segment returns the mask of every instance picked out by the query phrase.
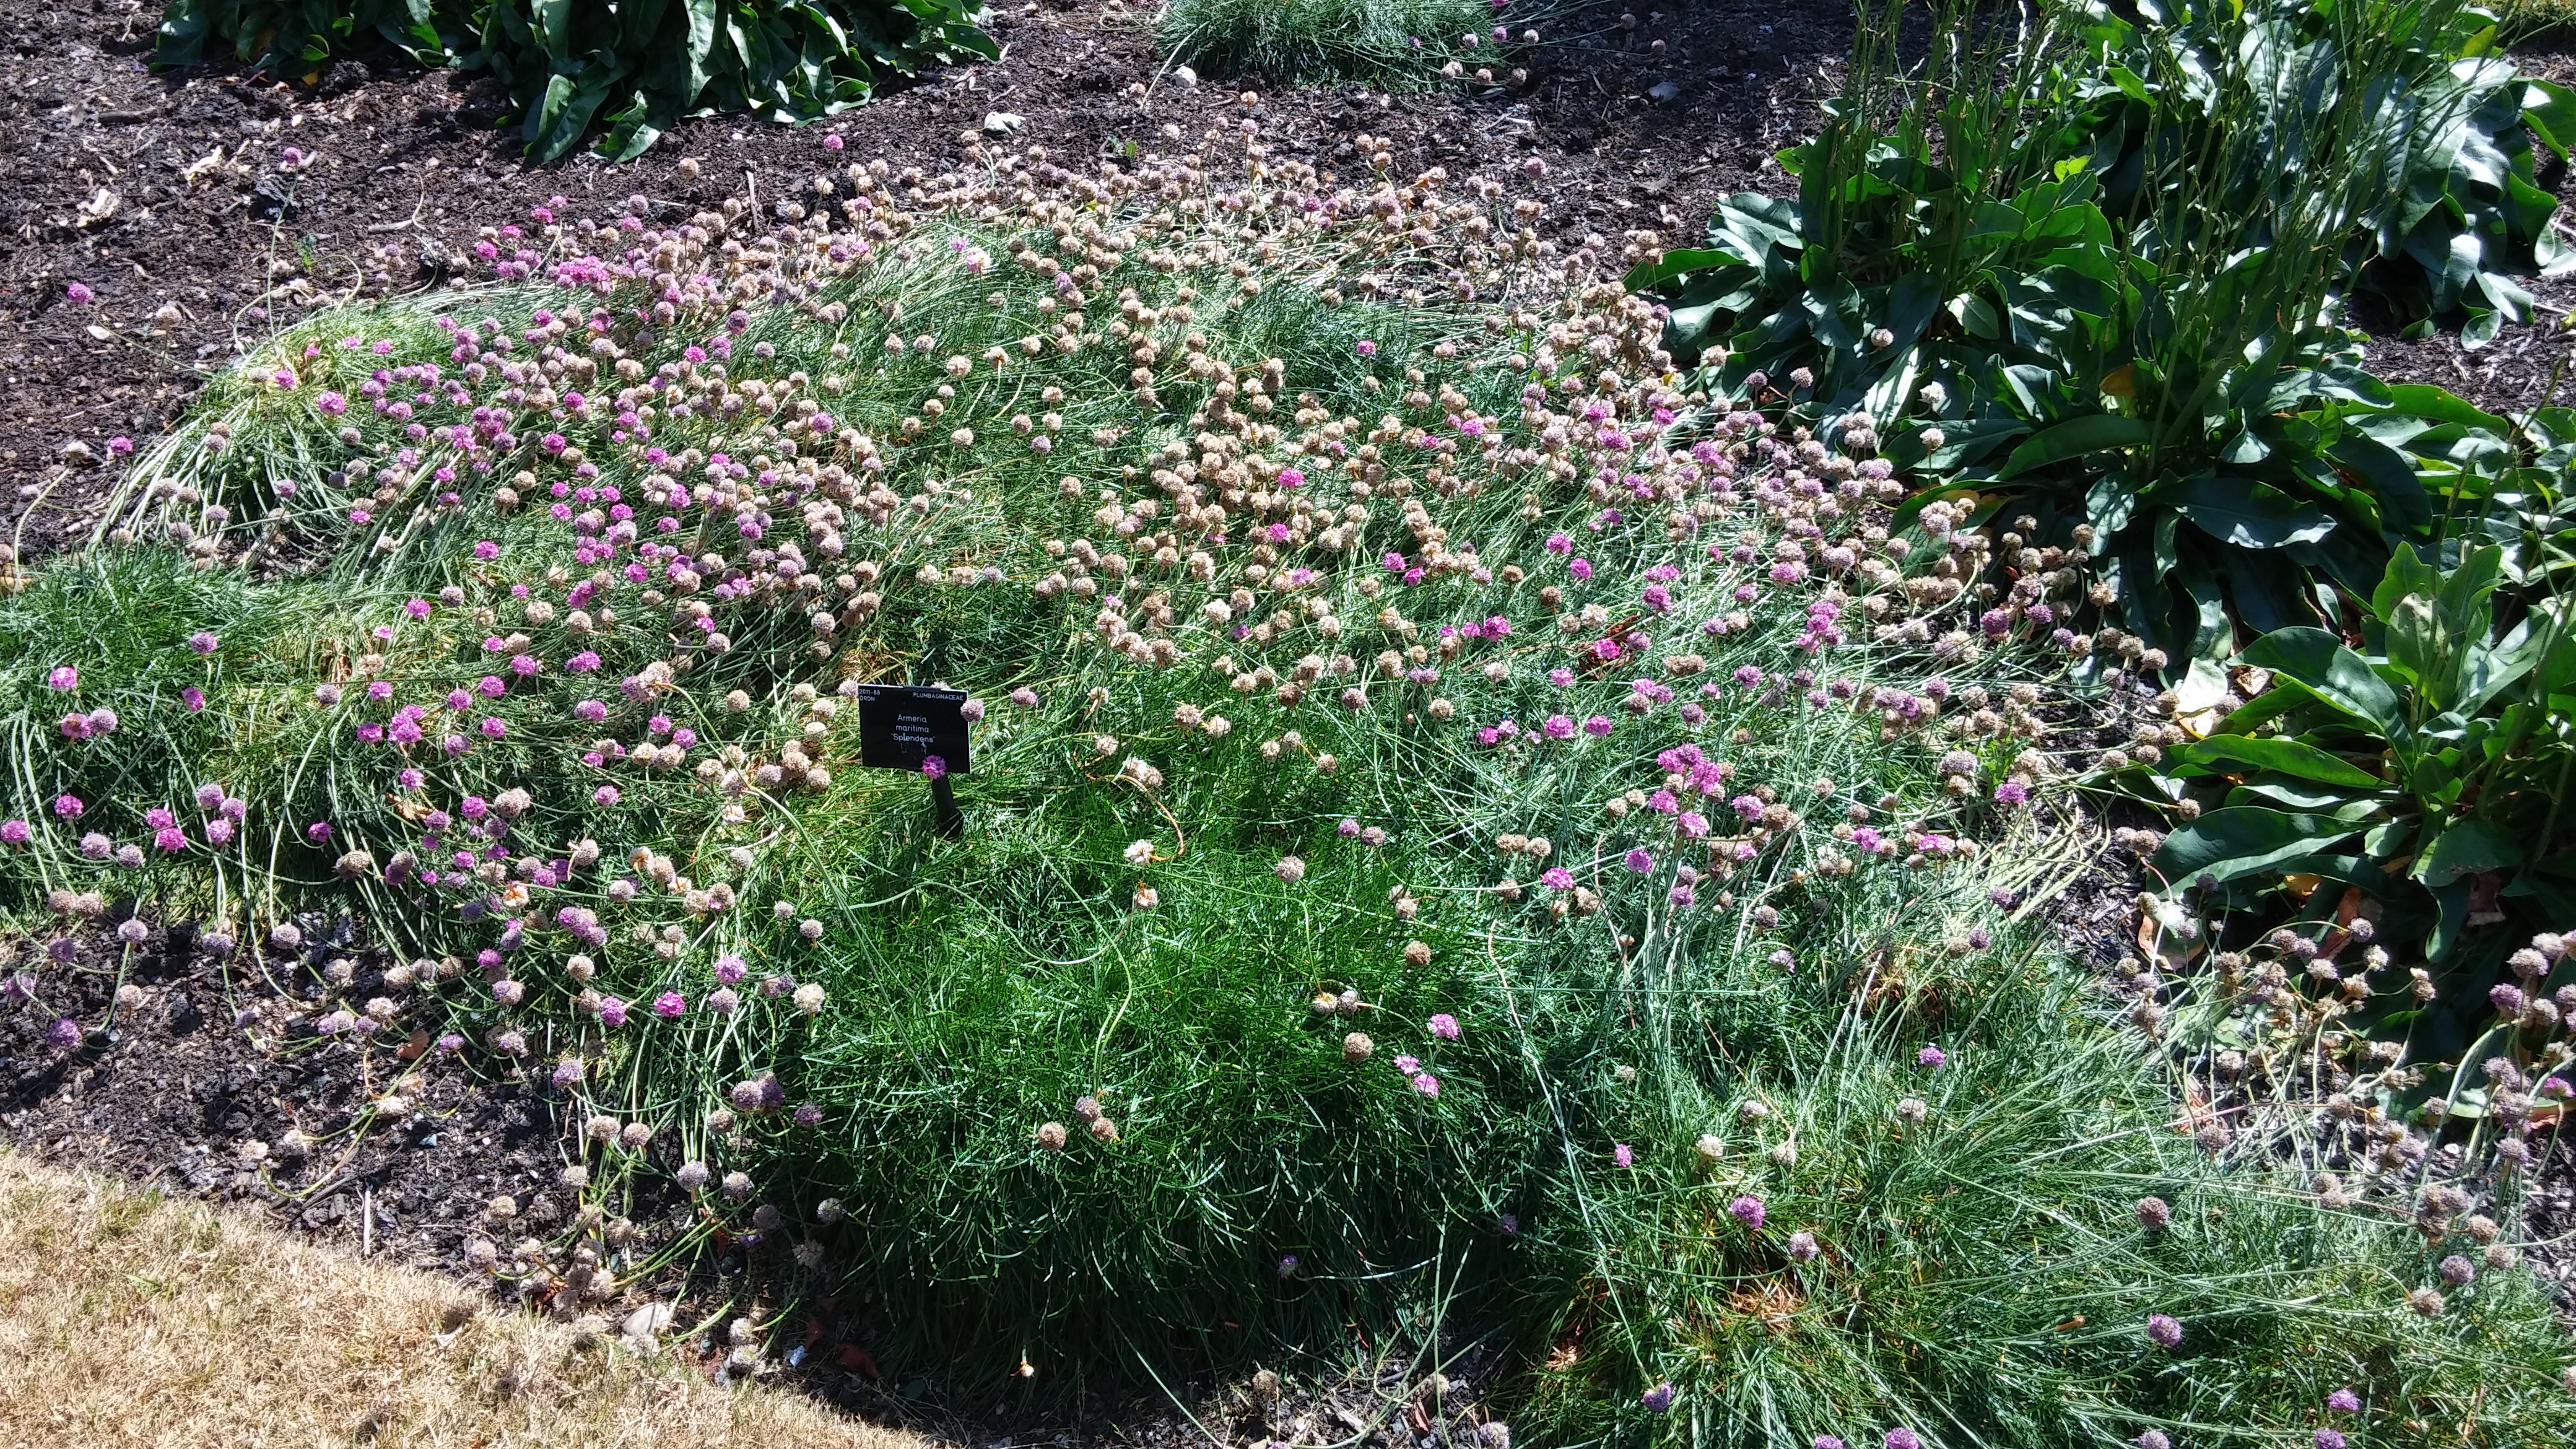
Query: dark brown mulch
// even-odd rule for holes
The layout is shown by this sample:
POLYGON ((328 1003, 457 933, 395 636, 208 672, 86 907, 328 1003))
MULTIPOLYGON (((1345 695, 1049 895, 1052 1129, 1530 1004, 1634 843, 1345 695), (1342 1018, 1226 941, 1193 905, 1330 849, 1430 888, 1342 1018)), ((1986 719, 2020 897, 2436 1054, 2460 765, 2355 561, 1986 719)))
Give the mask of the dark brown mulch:
POLYGON ((1318 162, 1355 183, 1369 174, 1352 136, 1380 136, 1400 172, 1496 173, 1539 155, 1550 174, 1523 189, 1547 202, 1543 233, 1570 244, 1598 234, 1614 267, 1626 231, 1695 237, 1716 195, 1757 183, 1770 155, 1806 120, 1817 67, 1842 55, 1851 24, 1844 0, 1707 0, 1641 13, 1635 31, 1618 30, 1619 3, 1578 10, 1524 57, 1528 83, 1483 94, 1375 95, 1353 88, 1276 92, 1254 79, 1260 103, 1246 111, 1230 84, 1175 88, 1152 50, 1146 8, 996 6, 1003 61, 947 72, 803 130, 725 116, 684 123, 640 162, 613 168, 587 156, 544 168, 521 163, 491 84, 449 74, 372 75, 337 65, 313 89, 212 70, 157 76, 143 70, 158 5, 136 0, 0 7, 0 522, 23 527, 31 554, 76 535, 108 469, 64 458, 67 445, 100 452, 111 436, 148 437, 205 375, 299 300, 268 296, 270 282, 334 293, 384 270, 397 286, 431 280, 423 261, 472 243, 477 226, 521 220, 530 206, 562 194, 574 215, 605 216, 635 193, 684 209, 744 191, 748 171, 773 188, 832 163, 879 158, 934 169, 957 165, 957 138, 997 111, 1025 118, 1017 137, 1062 159, 1123 160, 1129 145, 1176 150, 1164 127, 1194 140, 1211 122, 1256 117, 1276 155, 1318 162), (290 145, 317 159, 290 179, 276 165, 290 145), (65 302, 73 281, 95 289, 95 306, 65 302), (818 142, 840 132, 849 148, 833 157, 818 142), (675 169, 686 156, 704 168, 693 182, 675 169), (1138 83, 1155 86, 1145 106, 1128 95, 1138 83))
MULTIPOLYGON (((567 1225, 573 1196, 555 1181, 572 1155, 557 1096, 542 1084, 478 1079, 453 1060, 400 1061, 401 1031, 365 1052, 316 1037, 310 1022, 330 1007, 383 993, 382 958, 317 927, 314 941, 295 957, 239 955, 220 961, 192 949, 186 929, 154 934, 120 963, 121 945, 103 929, 73 933, 74 959, 59 963, 29 941, 0 976, 25 981, 0 1018, 0 1139, 58 1162, 108 1170, 210 1199, 263 1207, 275 1220, 422 1266, 459 1267, 468 1237, 548 1235, 567 1225), (51 1049, 42 1034, 57 1016, 92 1026, 88 1041, 71 1053, 51 1049), (414 1112, 398 1122, 369 1117, 369 1109, 401 1076, 414 1112), (506 1228, 485 1219, 487 1204, 507 1193, 520 1213, 506 1228), (141 1003, 106 1020, 120 984, 142 989, 141 1003), (324 974, 335 960, 354 968, 336 987, 324 974)), ((669 1205, 655 1199, 630 1210, 646 1216, 669 1205)))

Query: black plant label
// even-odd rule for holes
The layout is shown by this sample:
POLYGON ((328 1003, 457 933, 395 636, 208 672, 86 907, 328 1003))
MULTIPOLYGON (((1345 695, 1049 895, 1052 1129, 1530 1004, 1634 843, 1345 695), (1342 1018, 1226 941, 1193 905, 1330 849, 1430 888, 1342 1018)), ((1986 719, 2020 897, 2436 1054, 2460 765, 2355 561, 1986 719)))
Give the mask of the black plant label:
POLYGON ((968 726, 962 711, 968 697, 965 691, 901 685, 863 685, 857 694, 860 714, 860 762, 864 767, 923 772, 926 760, 938 759, 940 775, 962 775, 969 772, 968 726))

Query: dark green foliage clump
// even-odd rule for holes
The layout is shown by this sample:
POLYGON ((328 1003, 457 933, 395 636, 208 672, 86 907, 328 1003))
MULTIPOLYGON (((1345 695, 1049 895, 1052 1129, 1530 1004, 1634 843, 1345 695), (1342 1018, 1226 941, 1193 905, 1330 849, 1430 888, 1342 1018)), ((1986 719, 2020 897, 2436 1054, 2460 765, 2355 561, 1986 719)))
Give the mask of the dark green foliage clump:
POLYGON ((2576 98, 2491 56, 2492 23, 2455 3, 2269 3, 2137 13, 2090 5, 1951 4, 1936 17, 1927 59, 1902 61, 1894 6, 1864 24, 1846 84, 1816 139, 1787 153, 1799 198, 1732 197, 1717 210, 1707 247, 1674 251, 1629 279, 1670 297, 1676 355, 1710 360, 1731 385, 1757 377, 1830 427, 1864 414, 1920 487, 1973 486, 1993 517, 2029 512, 2041 537, 2097 559, 2120 599, 2099 617, 2143 639, 2214 700, 2220 664, 2258 633, 2331 619, 2335 591, 2368 595, 2398 544, 2432 541, 2437 519, 2486 509, 2495 465, 2527 455, 2438 388, 2391 388, 2368 376, 2339 309, 2355 290, 2377 291, 2406 317, 2461 320, 2473 345, 2528 312, 2516 275, 2562 266, 2549 197, 2533 184, 2533 137, 2560 154, 2576 125, 2576 98))
POLYGON ((256 68, 290 76, 308 76, 338 59, 380 60, 391 57, 489 72, 508 86, 527 148, 539 160, 555 160, 589 137, 612 159, 632 159, 684 116, 743 111, 782 121, 803 121, 860 103, 871 94, 879 68, 899 74, 964 56, 994 57, 993 43, 976 28, 983 8, 966 0, 508 0, 171 0, 159 33, 155 64, 184 66, 225 50, 256 68))

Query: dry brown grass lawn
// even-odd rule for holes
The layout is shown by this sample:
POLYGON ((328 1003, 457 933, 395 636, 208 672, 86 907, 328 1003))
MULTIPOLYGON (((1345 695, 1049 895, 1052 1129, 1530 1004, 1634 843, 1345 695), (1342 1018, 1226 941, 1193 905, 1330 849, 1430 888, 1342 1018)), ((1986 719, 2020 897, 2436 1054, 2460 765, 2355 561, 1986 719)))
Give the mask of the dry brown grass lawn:
POLYGON ((436 1275, 361 1260, 220 1211, 90 1176, 60 1172, 0 1150, 0 1446, 80 1449, 90 1446, 473 1446, 760 1446, 764 1449, 921 1449, 928 1441, 847 1420, 804 1400, 758 1386, 718 1386, 666 1355, 649 1361, 601 1342, 578 1348, 571 1328, 495 1308, 436 1275))

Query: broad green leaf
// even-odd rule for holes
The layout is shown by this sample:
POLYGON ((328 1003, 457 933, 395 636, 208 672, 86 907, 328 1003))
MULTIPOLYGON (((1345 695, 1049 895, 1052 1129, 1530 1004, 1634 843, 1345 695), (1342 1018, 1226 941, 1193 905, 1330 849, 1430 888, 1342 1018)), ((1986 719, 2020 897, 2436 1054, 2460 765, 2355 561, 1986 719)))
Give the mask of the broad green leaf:
POLYGON ((2194 714, 2216 707, 2229 693, 2229 681, 2223 669, 2212 661, 2196 658, 2189 663, 2183 678, 2176 685, 2178 709, 2185 714, 2194 714))
POLYGON ((2440 387, 2427 384, 2402 384, 2391 384, 2392 412, 2405 417, 2429 422, 2446 423, 2506 436, 2512 432, 2508 419, 2484 411, 2440 387))
POLYGON ((2384 620, 2400 601, 2410 595, 2434 596, 2440 586, 2440 572, 2416 550, 2410 547, 2393 550, 2388 568, 2380 584, 2368 600, 2373 613, 2384 620))
POLYGON ((1719 250, 1683 248, 1665 252, 1660 259, 1634 267, 1623 280, 1624 287, 1631 292, 1649 291, 1690 273, 1718 267, 1744 264, 1744 259, 1719 250))
POLYGON ((2450 699, 2448 642, 2439 625, 2433 601, 2419 594, 2410 594, 2393 603, 2385 619, 2387 652, 2390 664, 2412 679, 2414 686, 2438 709, 2450 699))
POLYGON ((558 75, 549 82, 547 97, 551 118, 531 142, 530 151, 540 162, 558 159, 579 143, 591 120, 619 78, 612 60, 596 53, 577 81, 571 76, 558 75), (566 87, 558 99, 558 84, 566 87))
POLYGON ((2108 414, 2095 414, 2073 418, 2043 430, 2015 448, 1997 477, 2005 480, 2035 468, 2101 451, 2143 445, 2153 436, 2146 423, 2137 419, 2108 414))
POLYGON ((2411 873, 2428 886, 2438 888, 2451 884, 2464 876, 2519 864, 2524 859, 2523 849, 2495 824, 2481 820, 2458 821, 2444 829, 2418 859, 2411 873))
POLYGON ((2529 75, 2518 78, 2522 88, 2522 121, 2540 141, 2563 161, 2569 159, 2571 146, 2576 146, 2576 91, 2529 75))
POLYGON ((1994 200, 1981 200, 1975 204, 1966 231, 1967 239, 1974 240, 2020 236, 2025 223, 2024 214, 2010 203, 1994 200))
POLYGON ((2294 503, 2270 485, 2246 479, 2214 475, 2205 475, 2158 489, 2153 499, 2176 508, 2200 529, 2223 542, 2242 548, 2269 549, 2296 543, 2315 543, 2336 528, 2335 520, 2314 506, 2294 503))
POLYGON ((2231 763, 2282 773, 2321 783, 2374 789, 2383 783, 2379 776, 2340 757, 2296 739, 2215 735, 2172 748, 2167 754, 2175 763, 2209 766, 2231 763))
POLYGON ((2363 433, 2348 433, 2327 450, 2332 461, 2368 487, 2377 502, 2383 525, 2401 535, 2414 536, 2429 526, 2433 516, 2430 500, 2413 464, 2394 448, 2363 433))
POLYGON ((2210 811, 2169 835, 2153 861, 2159 872, 2177 884, 2221 883, 2326 851, 2337 842, 2358 833, 2359 826, 2319 816, 2247 806, 2232 806, 2210 811))
POLYGON ((2253 642, 2242 654, 2243 663, 2272 671, 2277 679, 2292 682, 2324 703, 2376 729, 2393 742, 2405 738, 2406 722, 2393 689, 2337 638, 2323 629, 2301 627, 2275 631, 2253 642))
POLYGON ((561 62, 568 57, 573 16, 577 0, 534 0, 529 9, 530 24, 539 45, 553 61, 561 62))

